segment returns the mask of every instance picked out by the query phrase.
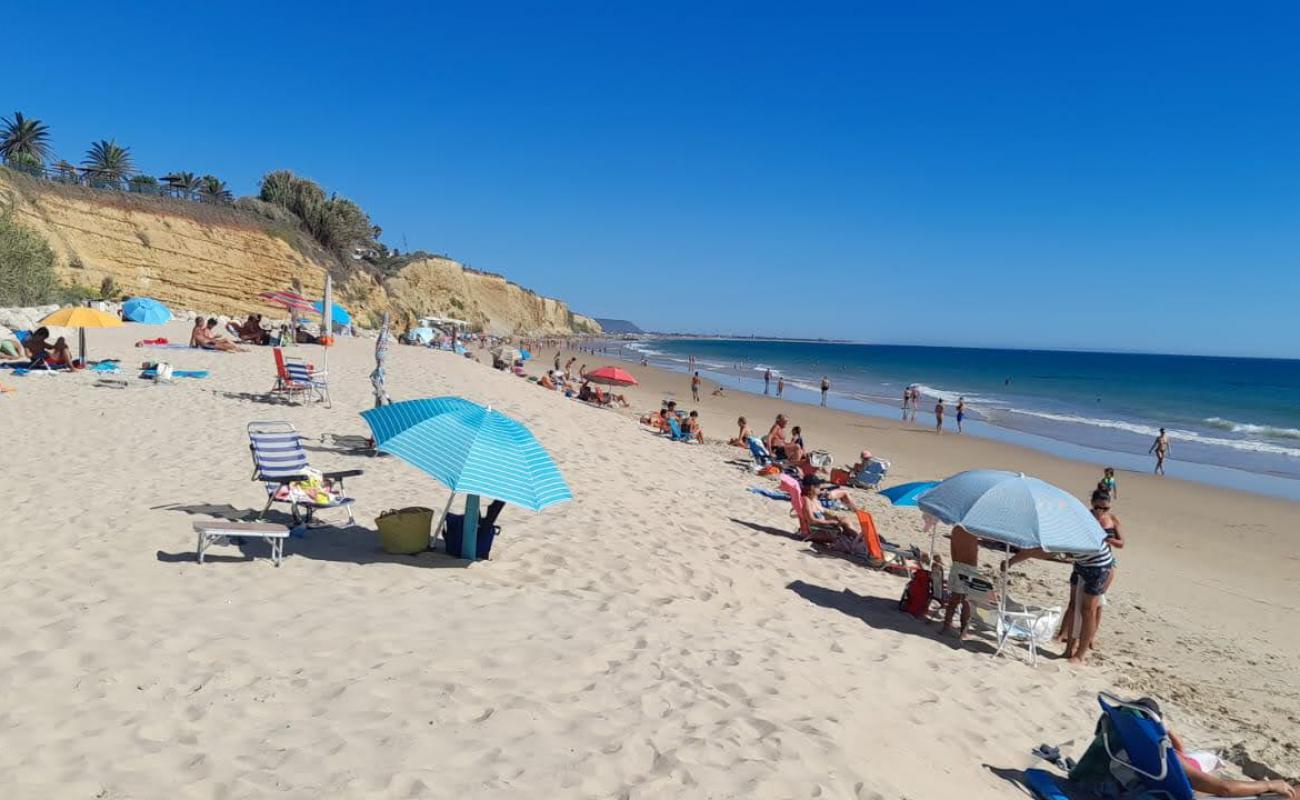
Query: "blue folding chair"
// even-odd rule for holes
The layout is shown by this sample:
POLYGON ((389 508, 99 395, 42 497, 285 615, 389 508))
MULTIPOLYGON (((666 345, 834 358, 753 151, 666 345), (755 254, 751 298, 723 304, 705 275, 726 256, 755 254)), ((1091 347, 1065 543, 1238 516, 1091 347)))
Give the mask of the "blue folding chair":
POLYGON ((353 499, 342 495, 344 478, 362 475, 363 470, 349 470, 321 473, 323 480, 338 487, 339 495, 330 494, 328 502, 322 502, 295 488, 292 484, 307 480, 308 459, 300 436, 292 424, 285 422, 252 422, 247 426, 254 465, 253 481, 264 482, 268 497, 267 503, 256 519, 262 520, 273 504, 278 502, 289 504, 295 525, 312 523, 314 511, 335 508, 345 508, 349 524, 356 524, 352 508, 353 499))
POLYGON ((692 440, 690 434, 683 432, 677 419, 670 417, 668 421, 670 429, 670 437, 675 441, 686 442, 688 443, 692 440))
POLYGON ((759 439, 753 436, 748 436, 746 442, 752 456, 756 470, 775 463, 775 459, 759 439))
POLYGON ((1107 755, 1113 762, 1125 767, 1138 777, 1152 800, 1194 800, 1195 796, 1186 773, 1159 714, 1144 705, 1127 702, 1107 693, 1099 693, 1098 701, 1110 724, 1109 732, 1103 725, 1102 738, 1107 755))

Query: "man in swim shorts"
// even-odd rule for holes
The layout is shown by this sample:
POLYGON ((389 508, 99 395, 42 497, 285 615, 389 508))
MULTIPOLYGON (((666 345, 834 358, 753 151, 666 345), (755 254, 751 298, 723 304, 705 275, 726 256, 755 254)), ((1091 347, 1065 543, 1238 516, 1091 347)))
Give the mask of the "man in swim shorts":
POLYGON ((960 606, 961 613, 958 640, 964 639, 968 629, 971 613, 971 605, 967 597, 971 592, 982 593, 988 591, 989 582, 981 576, 978 565, 979 551, 978 539, 959 525, 952 528, 950 553, 952 561, 948 577, 949 598, 945 606, 945 614, 939 631, 940 635, 951 629, 953 618, 960 606))

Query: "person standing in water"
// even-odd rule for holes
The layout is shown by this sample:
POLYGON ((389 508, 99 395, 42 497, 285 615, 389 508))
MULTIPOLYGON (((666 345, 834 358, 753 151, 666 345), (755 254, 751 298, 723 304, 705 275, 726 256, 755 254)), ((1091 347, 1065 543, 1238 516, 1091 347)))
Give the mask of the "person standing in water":
POLYGON ((956 408, 956 428, 958 433, 962 433, 963 427, 963 421, 965 413, 964 397, 959 397, 959 398, 956 408))
POLYGON ((770 368, 766 368, 764 372, 763 378, 764 382, 764 393, 765 395, 769 394, 769 390, 772 374, 770 368))
POLYGON ((782 397, 784 388, 784 380, 783 376, 778 376, 776 395, 778 397, 782 397))
POLYGON ((936 433, 941 433, 943 428, 945 406, 942 398, 939 398, 936 404, 934 411, 936 423, 936 433))
POLYGON ((699 394, 701 379, 698 372, 694 372, 691 381, 691 390, 693 399, 696 403, 700 401, 700 394, 699 394))
POLYGON ((1163 476, 1165 472, 1164 462, 1170 451, 1170 442, 1165 429, 1163 427, 1159 429, 1159 434, 1149 450, 1149 454, 1154 454, 1156 458, 1156 464, 1154 470, 1154 474, 1163 476))
POLYGON ((821 400, 820 405, 824 408, 827 404, 827 399, 830 383, 827 377, 823 376, 820 387, 821 393, 821 400))
POLYGON ((903 389, 902 412, 902 420, 907 422, 908 413, 911 400, 911 388, 910 386, 903 389))

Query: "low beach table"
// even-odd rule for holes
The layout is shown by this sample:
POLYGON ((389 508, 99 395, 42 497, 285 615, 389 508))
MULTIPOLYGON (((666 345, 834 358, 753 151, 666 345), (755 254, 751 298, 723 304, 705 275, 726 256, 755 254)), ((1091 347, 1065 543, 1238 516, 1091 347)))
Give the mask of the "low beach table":
POLYGON ((199 563, 204 563, 205 552, 209 546, 222 539, 261 538, 270 545, 272 561, 277 568, 282 564, 284 542, 290 535, 289 529, 284 525, 260 522, 238 522, 223 520, 208 520, 194 523, 193 527, 197 535, 197 559, 199 563))

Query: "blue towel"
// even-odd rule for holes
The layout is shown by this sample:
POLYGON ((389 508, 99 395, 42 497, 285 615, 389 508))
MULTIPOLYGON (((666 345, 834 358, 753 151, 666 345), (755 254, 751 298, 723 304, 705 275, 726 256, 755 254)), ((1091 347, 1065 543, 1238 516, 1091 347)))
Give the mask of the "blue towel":
POLYGON ((760 487, 750 487, 749 491, 774 500, 787 501, 791 499, 789 494, 786 492, 760 487))
POLYGON ((1041 800, 1068 800, 1067 796, 1061 790, 1056 779, 1052 774, 1040 769, 1027 769, 1025 773, 1025 785, 1041 800))

